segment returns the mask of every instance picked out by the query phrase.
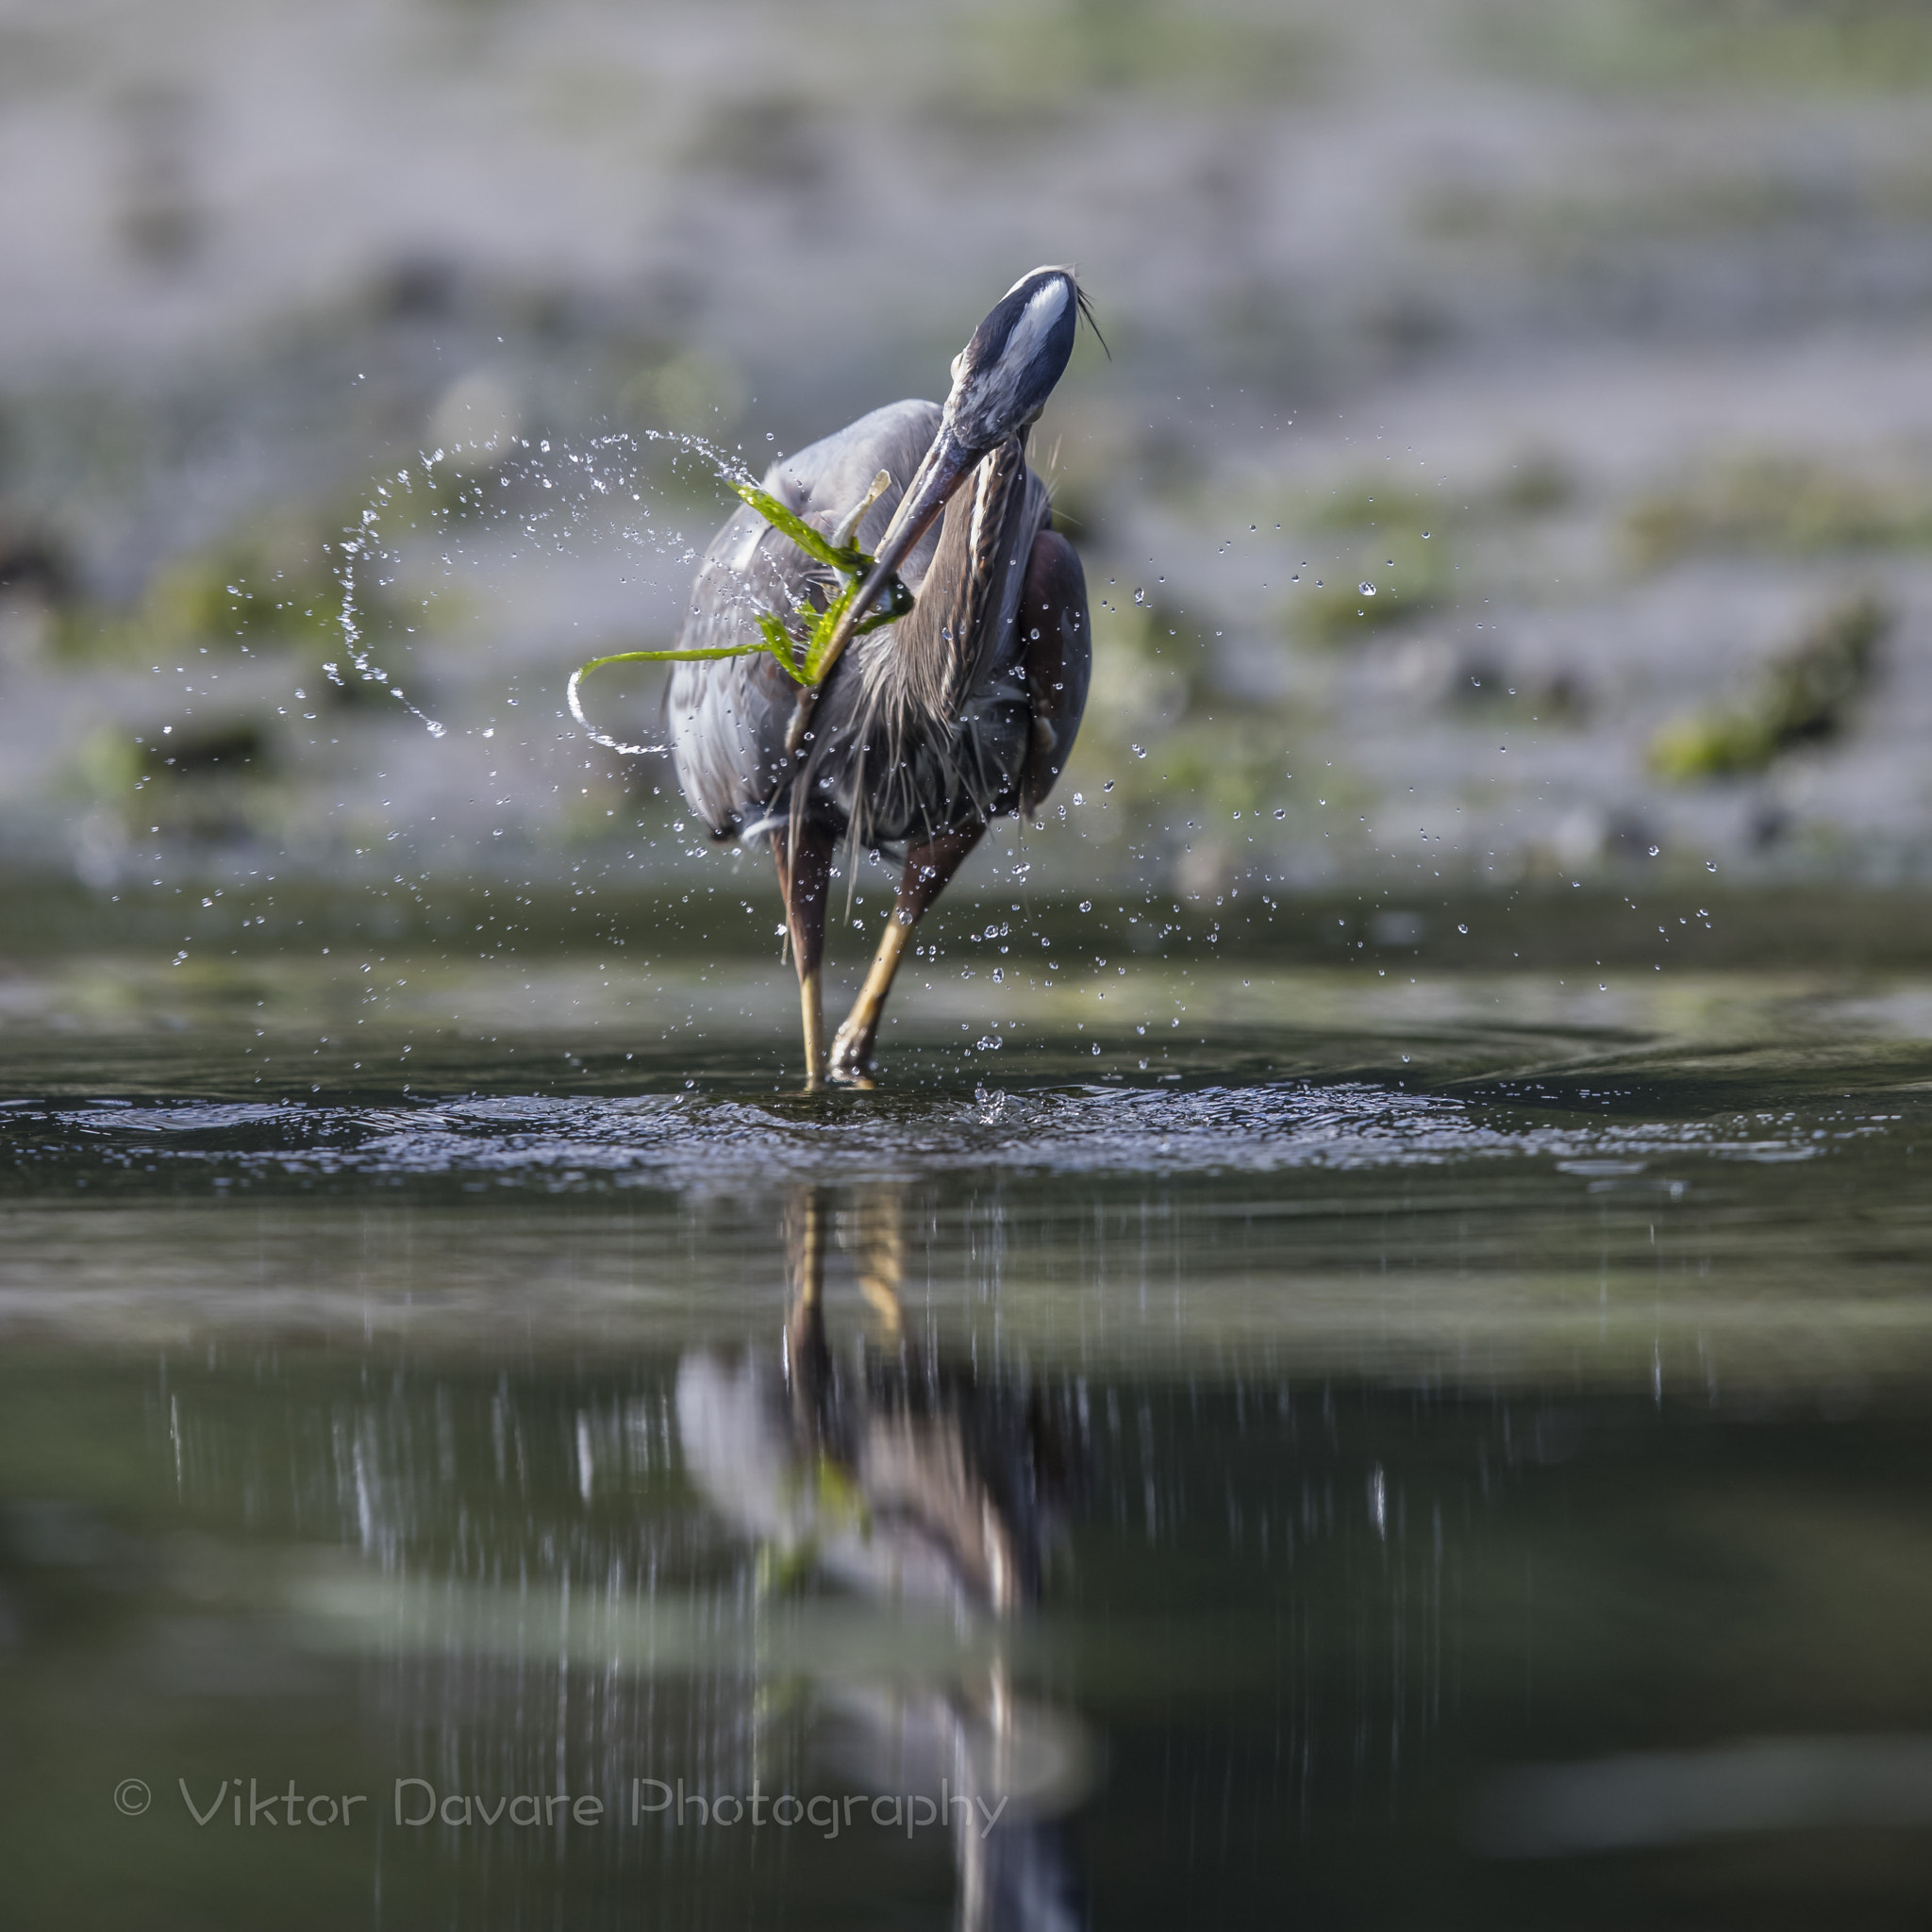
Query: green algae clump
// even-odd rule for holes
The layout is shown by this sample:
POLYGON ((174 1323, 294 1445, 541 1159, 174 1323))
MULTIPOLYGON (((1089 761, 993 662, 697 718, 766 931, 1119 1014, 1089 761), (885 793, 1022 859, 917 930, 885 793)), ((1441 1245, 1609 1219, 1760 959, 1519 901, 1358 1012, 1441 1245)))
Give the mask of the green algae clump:
POLYGON ((1768 665, 1756 690, 1742 706, 1687 714, 1661 726, 1651 741, 1647 761, 1657 777, 1675 782, 1759 772, 1792 745, 1837 736, 1845 726, 1851 708, 1869 683, 1875 648, 1890 622, 1888 611, 1870 595, 1855 598, 1827 612, 1793 648, 1768 665))

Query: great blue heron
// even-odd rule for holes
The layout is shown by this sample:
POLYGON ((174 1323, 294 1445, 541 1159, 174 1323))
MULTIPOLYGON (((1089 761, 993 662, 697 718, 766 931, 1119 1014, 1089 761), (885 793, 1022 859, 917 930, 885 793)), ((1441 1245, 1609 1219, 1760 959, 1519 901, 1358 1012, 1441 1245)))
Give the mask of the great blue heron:
MULTIPOLYGON (((1036 811, 1063 768, 1084 709, 1091 662, 1085 579, 1072 544, 1051 529, 1047 489, 1025 462, 1025 438, 1067 364, 1085 298, 1071 270, 1042 266, 1013 284, 955 359, 945 405, 907 400, 878 409, 772 468, 764 488, 811 525, 876 558, 825 649, 830 671, 803 691, 769 653, 679 664, 668 688, 668 717, 679 782, 692 808, 718 838, 771 838, 800 986, 808 1084, 863 1077, 870 1065, 884 1004, 913 927, 997 815, 1036 811), (820 969, 833 854, 842 840, 866 849, 903 848, 906 859, 894 907, 854 1008, 825 1055, 820 969), (890 591, 895 575, 917 595, 910 612, 879 629, 858 630, 890 591)), ((834 576, 749 506, 727 520, 702 560, 679 641, 680 650, 723 650, 756 637, 758 614, 803 608, 813 591, 829 603, 834 576)))

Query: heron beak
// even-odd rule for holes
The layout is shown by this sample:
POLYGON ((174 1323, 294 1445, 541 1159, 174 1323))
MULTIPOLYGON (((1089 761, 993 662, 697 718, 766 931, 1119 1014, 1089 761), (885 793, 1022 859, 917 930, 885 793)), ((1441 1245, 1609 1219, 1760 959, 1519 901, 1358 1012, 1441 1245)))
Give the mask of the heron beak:
POLYGON ((857 615, 871 603, 865 591, 882 588, 935 522, 984 453, 966 450, 943 428, 913 476, 876 555, 874 569, 853 608, 857 615))
POLYGON ((966 449, 942 428, 908 487, 865 581, 839 622, 821 661, 820 683, 841 655, 858 625, 870 613, 903 561, 921 540, 985 453, 966 449))

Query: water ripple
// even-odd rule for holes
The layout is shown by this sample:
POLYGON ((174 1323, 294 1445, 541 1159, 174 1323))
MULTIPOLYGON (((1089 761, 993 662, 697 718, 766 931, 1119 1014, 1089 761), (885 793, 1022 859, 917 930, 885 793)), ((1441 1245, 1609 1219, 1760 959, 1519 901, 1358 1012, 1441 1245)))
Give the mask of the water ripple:
POLYGON ((289 1175, 473 1175, 566 1188, 594 1181, 685 1188, 789 1179, 889 1179, 974 1170, 1009 1175, 1118 1173, 1194 1174, 1443 1167, 1472 1160, 1543 1158, 1579 1175, 1633 1174, 1660 1155, 1695 1155, 1758 1162, 1807 1160, 1823 1150, 1796 1129, 1768 1132, 1758 1122, 1543 1124, 1484 1104, 1368 1084, 1290 1082, 1174 1090, 1095 1085, 943 1096, 871 1095, 790 1096, 762 1101, 692 1093, 626 1097, 491 1096, 409 1106, 203 1104, 55 1107, 37 1116, 34 1153, 231 1169, 289 1175))

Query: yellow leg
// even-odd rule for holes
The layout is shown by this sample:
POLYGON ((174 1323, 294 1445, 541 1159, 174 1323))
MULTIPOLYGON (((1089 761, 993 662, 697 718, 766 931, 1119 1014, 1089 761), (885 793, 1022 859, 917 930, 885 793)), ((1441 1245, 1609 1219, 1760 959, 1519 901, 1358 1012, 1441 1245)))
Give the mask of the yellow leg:
POLYGON ((809 1091, 821 1089, 824 1083, 826 1065, 822 973, 820 967, 815 966, 801 977, 800 988, 804 1048, 807 1066, 807 1087, 809 1091))
POLYGON ((909 849, 893 913, 888 921, 858 1000, 833 1042, 829 1071, 832 1079, 861 1084, 867 1075, 885 1003, 918 921, 935 900, 983 834, 984 826, 976 824, 960 831, 943 834, 925 845, 909 849))
POLYGON ((832 1048, 830 1073, 834 1079, 854 1083, 865 1080, 884 1006, 913 929, 910 921, 902 924, 903 912, 896 910, 887 924, 868 973, 852 1009, 840 1029, 832 1048))
POLYGON ((781 827, 773 837, 774 855, 786 910, 788 929, 799 982, 808 1091, 824 1086, 826 1063, 821 969, 824 931, 831 862, 831 846, 824 835, 806 827, 794 844, 789 827, 781 827))

